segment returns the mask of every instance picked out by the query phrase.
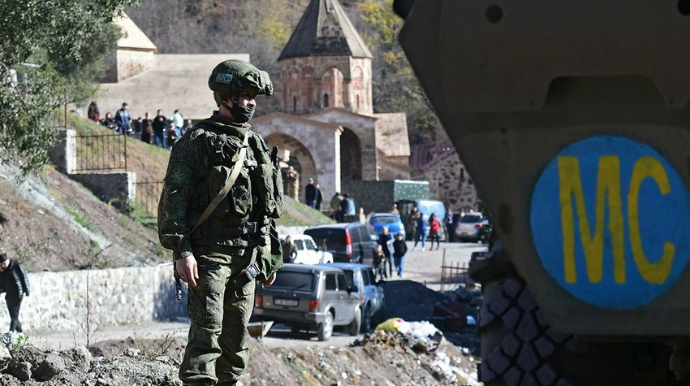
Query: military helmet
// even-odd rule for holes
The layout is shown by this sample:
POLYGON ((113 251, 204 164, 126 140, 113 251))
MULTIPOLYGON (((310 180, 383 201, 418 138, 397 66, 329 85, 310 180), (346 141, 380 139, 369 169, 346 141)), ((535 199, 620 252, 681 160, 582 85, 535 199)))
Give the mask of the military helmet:
POLYGON ((265 95, 269 96, 273 94, 273 87, 268 73, 260 70, 248 62, 233 59, 222 62, 214 68, 209 78, 208 83, 210 89, 217 93, 250 91, 260 95, 265 95))

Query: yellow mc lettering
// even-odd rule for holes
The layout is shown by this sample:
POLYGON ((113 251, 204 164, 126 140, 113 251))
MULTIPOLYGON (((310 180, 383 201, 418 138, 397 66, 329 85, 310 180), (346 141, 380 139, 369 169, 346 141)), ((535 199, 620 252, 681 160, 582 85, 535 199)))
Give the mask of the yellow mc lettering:
POLYGON ((572 156, 563 156, 558 158, 559 192, 563 238, 564 272, 566 282, 572 284, 577 283, 577 276, 575 260, 575 224, 572 203, 574 197, 578 218, 580 238, 586 265, 588 280, 593 283, 601 282, 603 273, 605 201, 608 198, 609 216, 608 228, 611 235, 611 239, 614 264, 614 280, 620 284, 625 283, 624 229, 621 199, 619 158, 615 156, 602 156, 599 160, 597 181, 595 215, 594 232, 590 231, 580 173, 579 160, 572 156))

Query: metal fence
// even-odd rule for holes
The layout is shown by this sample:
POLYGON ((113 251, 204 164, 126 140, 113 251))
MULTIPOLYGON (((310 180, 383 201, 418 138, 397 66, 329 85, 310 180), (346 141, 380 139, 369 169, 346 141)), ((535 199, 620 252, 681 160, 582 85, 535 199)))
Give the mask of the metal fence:
POLYGON ((77 163, 76 172, 112 171, 117 170, 127 171, 127 136, 116 133, 109 133, 107 134, 85 135, 76 135, 77 147, 77 163))
POLYGON ((444 254, 441 268, 440 291, 441 292, 453 290, 457 288, 461 285, 465 287, 472 281, 468 274, 468 270, 469 268, 467 263, 453 262, 446 263, 445 250, 444 248, 444 254))
POLYGON ((142 181, 135 183, 136 195, 136 201, 141 204, 148 214, 152 217, 157 217, 157 213, 159 200, 163 186, 164 181, 142 181))

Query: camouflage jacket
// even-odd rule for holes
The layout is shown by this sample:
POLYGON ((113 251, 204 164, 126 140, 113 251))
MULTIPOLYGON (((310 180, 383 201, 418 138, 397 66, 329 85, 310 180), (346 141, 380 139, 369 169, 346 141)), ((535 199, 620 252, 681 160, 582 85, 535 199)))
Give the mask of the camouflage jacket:
MULTIPOLYGON (((275 190, 283 183, 275 180, 281 177, 269 155, 267 146, 260 135, 251 131, 249 124, 238 124, 227 120, 216 111, 212 117, 199 123, 179 140, 172 149, 158 210, 159 239, 164 247, 173 251, 173 258, 177 260, 192 254, 195 248, 202 247, 221 262, 236 252, 242 254, 243 250, 263 246, 271 252, 261 251, 264 260, 275 254, 282 263, 280 242, 276 241, 278 247, 271 247, 274 243, 271 236, 266 242, 268 233, 276 233, 273 219, 279 217, 282 204, 282 191, 275 190), (224 198, 206 221, 193 232, 192 231, 202 213, 226 183, 232 168, 237 161, 245 133, 248 133, 249 144, 244 164, 228 195, 224 198), (247 224, 254 224, 263 231, 244 235, 247 224)), ((266 261, 270 267, 278 265, 266 261)))

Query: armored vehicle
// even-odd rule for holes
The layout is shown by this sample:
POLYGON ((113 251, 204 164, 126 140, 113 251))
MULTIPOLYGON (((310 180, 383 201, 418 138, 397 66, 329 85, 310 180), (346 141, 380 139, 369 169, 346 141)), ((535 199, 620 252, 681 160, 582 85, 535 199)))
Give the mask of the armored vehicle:
POLYGON ((605 0, 514 1, 500 0, 395 0, 394 9, 405 21, 398 38, 430 101, 476 185, 493 218, 494 231, 489 256, 473 265, 470 274, 482 284, 485 300, 479 321, 483 355, 479 378, 487 385, 690 385, 690 199, 690 70, 690 0, 630 0, 625 2, 605 0))

